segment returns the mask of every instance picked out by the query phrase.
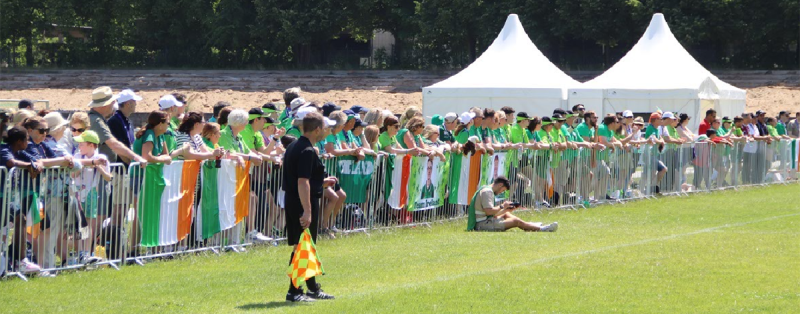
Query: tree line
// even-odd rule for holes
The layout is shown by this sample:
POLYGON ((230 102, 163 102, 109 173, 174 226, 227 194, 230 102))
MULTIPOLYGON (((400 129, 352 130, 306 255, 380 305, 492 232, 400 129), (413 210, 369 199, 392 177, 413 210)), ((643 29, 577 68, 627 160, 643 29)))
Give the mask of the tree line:
POLYGON ((663 12, 676 38, 702 63, 711 68, 795 69, 799 66, 800 0, 416 0, 173 0, 0 0, 0 62, 19 67, 148 67, 305 69, 310 68, 352 68, 362 66, 359 58, 370 57, 368 41, 376 30, 389 31, 397 38, 390 51, 374 51, 374 66, 380 68, 409 69, 444 69, 465 67, 490 45, 502 27, 508 14, 516 13, 533 41, 552 61, 564 69, 594 70, 607 68, 624 55, 642 35, 653 13, 663 12), (56 37, 58 32, 64 34, 63 41, 56 37))

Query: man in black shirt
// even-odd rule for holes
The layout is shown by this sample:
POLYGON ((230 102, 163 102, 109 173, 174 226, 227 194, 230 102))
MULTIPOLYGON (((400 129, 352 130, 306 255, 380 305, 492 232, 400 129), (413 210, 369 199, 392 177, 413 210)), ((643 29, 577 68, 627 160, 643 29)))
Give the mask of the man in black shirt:
MULTIPOLYGON (((117 101, 119 105, 119 108, 112 117, 108 119, 108 126, 113 136, 126 147, 132 148, 134 140, 134 127, 129 119, 136 109, 137 101, 141 101, 143 99, 128 88, 119 92, 117 101)), ((126 156, 119 155, 116 161, 121 162, 127 165, 131 162, 126 156)))
MULTIPOLYGON (((297 245, 304 229, 309 228, 313 239, 316 243, 318 229, 320 201, 323 194, 323 188, 332 186, 339 181, 334 177, 325 178, 325 168, 313 146, 324 138, 323 119, 319 113, 314 112, 305 116, 302 122, 303 134, 300 138, 287 147, 283 159, 284 174, 285 204, 287 240, 288 245, 293 246, 297 245)), ((307 302, 322 299, 333 299, 334 297, 322 291, 314 278, 307 279, 308 293, 304 294, 302 288, 296 288, 291 284, 285 299, 290 302, 307 302)), ((290 262, 294 255, 294 250, 290 262)))

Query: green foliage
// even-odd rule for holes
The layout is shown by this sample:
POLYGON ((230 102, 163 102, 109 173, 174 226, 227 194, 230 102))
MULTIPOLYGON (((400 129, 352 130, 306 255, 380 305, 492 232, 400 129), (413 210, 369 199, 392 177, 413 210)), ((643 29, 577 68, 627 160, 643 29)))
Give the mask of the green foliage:
POLYGON ((756 68, 795 68, 799 66, 800 10, 797 0, 701 0, 693 1, 647 0, 327 0, 308 1, 288 0, 195 0, 173 1, 151 0, 96 0, 0 0, 0 58, 14 66, 95 67, 216 67, 232 68, 255 67, 294 67, 298 68, 358 66, 358 57, 370 56, 357 44, 368 42, 375 30, 387 30, 396 36, 395 46, 384 55, 381 63, 393 68, 431 69, 464 67, 478 57, 495 38, 508 14, 517 13, 533 42, 552 60, 563 68, 606 68, 620 58, 640 37, 654 12, 664 13, 676 37, 700 62, 709 67, 756 68), (61 43, 44 37, 54 24, 63 27, 90 26, 87 40, 68 38, 61 43))

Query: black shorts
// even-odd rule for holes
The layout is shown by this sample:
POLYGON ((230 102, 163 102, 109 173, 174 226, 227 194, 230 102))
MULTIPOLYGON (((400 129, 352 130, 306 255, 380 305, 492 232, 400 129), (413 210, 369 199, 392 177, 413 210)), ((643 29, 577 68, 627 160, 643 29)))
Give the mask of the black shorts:
MULTIPOLYGON (((299 199, 291 199, 287 198, 285 201, 287 243, 290 247, 298 244, 300 237, 304 231, 299 220, 303 212, 302 206, 299 199)), ((320 197, 312 197, 311 202, 312 216, 311 223, 309 227, 311 235, 316 243, 319 222, 320 202, 320 197)))

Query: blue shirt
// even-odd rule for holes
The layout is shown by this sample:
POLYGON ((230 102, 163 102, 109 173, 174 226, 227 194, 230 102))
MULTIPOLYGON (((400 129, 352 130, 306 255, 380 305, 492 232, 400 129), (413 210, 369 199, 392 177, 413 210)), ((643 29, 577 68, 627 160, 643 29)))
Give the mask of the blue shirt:
POLYGON ((55 152, 43 142, 39 144, 35 144, 32 140, 30 140, 27 147, 26 152, 38 159, 44 159, 55 158, 57 157, 55 152))
POLYGON ((49 135, 48 135, 42 143, 43 144, 47 147, 53 152, 55 157, 63 157, 68 155, 72 155, 71 153, 66 151, 63 147, 60 147, 58 143, 55 139, 55 138, 49 135))
MULTIPOLYGON (((134 129, 129 119, 123 115, 119 110, 108 120, 108 126, 114 138, 115 138, 128 148, 131 148, 135 140, 134 135, 134 129)), ((122 159, 118 157, 117 161, 121 161, 122 159)))

